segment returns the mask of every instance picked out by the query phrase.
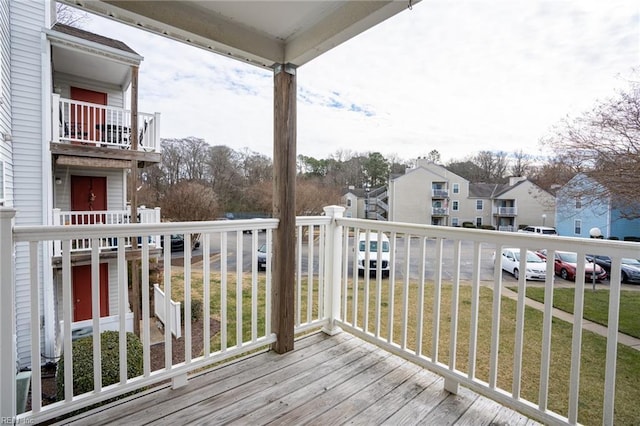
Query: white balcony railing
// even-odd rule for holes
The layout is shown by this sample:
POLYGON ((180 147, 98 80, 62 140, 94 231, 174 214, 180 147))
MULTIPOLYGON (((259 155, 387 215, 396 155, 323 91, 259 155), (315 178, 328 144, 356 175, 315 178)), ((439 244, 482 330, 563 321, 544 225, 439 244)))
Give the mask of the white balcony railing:
MULTIPOLYGON (((52 142, 59 143, 80 144, 88 146, 107 147, 121 149, 131 149, 131 111, 126 109, 62 98, 57 94, 52 94, 52 142)), ((138 111, 138 150, 148 152, 160 152, 160 113, 152 114, 138 111)))
MULTIPOLYGON (((345 330, 445 377, 445 389, 456 393, 461 384, 547 424, 575 424, 585 404, 600 404, 602 417, 594 422, 613 425, 621 286, 621 259, 640 257, 638 243, 573 238, 342 218, 342 207, 327 207, 325 216, 297 218, 295 328, 298 333, 319 326, 329 333, 345 330), (503 275, 498 260, 492 261, 492 254, 508 246, 523 250, 547 248, 549 257, 557 250, 577 251, 579 257, 602 253, 612 257, 612 270, 608 288, 608 331, 602 366, 582 365, 584 294, 587 285, 581 279, 575 282, 574 318, 571 336, 553 345, 566 344, 571 350, 566 374, 553 375, 552 337, 557 326, 552 309, 554 282, 553 264, 547 264, 544 309, 539 316, 525 315, 525 274, 512 284, 519 291, 512 318, 503 318, 503 275), (375 268, 358 275, 357 240, 361 233, 385 233, 389 238, 389 272, 383 278, 380 261, 375 268), (580 389, 595 383, 581 383, 581 370, 594 368, 603 370, 599 402, 583 401, 580 389), (551 384, 560 386, 568 396, 567 407, 558 409, 549 391, 551 384), (523 346, 530 328, 540 331, 540 346, 532 349, 523 346), (524 381, 535 380, 538 391, 525 397, 522 389, 524 381), (505 349, 500 342, 513 339, 512 349, 505 349), (460 320, 462 310, 466 312, 467 321, 460 320), (487 348, 487 355, 480 355, 481 347, 487 348), (450 302, 444 305, 444 293, 450 302)), ((13 276, 12 253, 21 259, 19 263, 37 265, 38 249, 57 240, 62 240, 62 307, 60 314, 65 328, 64 354, 65 366, 71 362, 71 313, 70 243, 80 233, 92 242, 91 263, 97 268, 99 260, 98 240, 117 237, 118 275, 123 277, 118 309, 127 310, 124 238, 139 234, 141 241, 142 330, 149 328, 149 235, 183 234, 188 248, 191 234, 201 233, 202 261, 194 265, 191 251, 185 250, 178 277, 185 318, 190 318, 194 297, 202 297, 203 323, 208 325, 213 314, 220 320, 219 342, 197 354, 192 353, 191 322, 185 320, 183 332, 185 361, 172 365, 171 330, 165 326, 165 367, 151 372, 148 334, 142 333, 144 374, 133 379, 122 372, 120 382, 103 388, 99 383, 91 393, 73 395, 71 370, 65 369, 64 399, 48 405, 42 404, 40 371, 33 368, 31 411, 15 417, 15 343, 15 308, 31 313, 30 329, 19 331, 18 341, 30 345, 30 357, 35 360, 40 358, 41 292, 37 267, 33 267, 25 281, 30 290, 29 306, 10 306, 0 309, 0 416, 20 421, 43 421, 171 378, 176 387, 186 381, 187 373, 273 343, 276 337, 271 329, 271 259, 272 231, 278 227, 277 219, 150 224, 42 226, 12 226, 15 210, 0 207, 0 300, 13 300, 16 290, 13 276), (258 246, 267 244, 265 273, 258 272, 258 246), (201 272, 201 288, 194 290, 194 272, 201 272)), ((174 275, 171 249, 163 250, 164 292, 173 295, 174 275)), ((212 340, 207 325, 202 332, 205 343, 212 340)), ((585 264, 578 263, 576 276, 584 276, 585 264)), ((169 297, 164 299, 166 313, 170 310, 169 297)), ((97 365, 93 373, 99 378, 101 369, 97 365)), ((120 347, 122 361, 125 352, 123 340, 120 347)), ((522 256, 520 270, 527 269, 522 256)), ((99 318, 94 317, 91 322, 97 327, 99 318)), ((124 331, 124 315, 119 328, 124 331)), ((382 256, 380 243, 376 256, 382 256)))
POLYGON ((432 188, 432 197, 435 198, 447 198, 448 196, 448 190, 443 188, 432 188))
POLYGON ((493 213, 494 215, 503 216, 516 216, 517 214, 517 207, 494 207, 493 209, 493 213))
MULTIPOLYGON (((53 225, 71 225, 124 224, 131 223, 131 219, 130 207, 126 210, 84 211, 63 211, 60 209, 53 209, 53 225)), ((156 224, 160 223, 161 217, 160 208, 154 208, 150 209, 141 207, 138 210, 138 222, 144 224, 156 224)), ((84 235, 81 231, 77 236, 70 241, 70 252, 90 251, 92 248, 92 240, 84 237, 84 235)), ((114 237, 106 237, 98 240, 98 244, 99 250, 116 249, 119 243, 118 239, 114 237)), ((161 248, 161 240, 159 235, 153 235, 148 238, 149 247, 161 248)), ((54 256, 62 256, 62 241, 54 241, 54 256)), ((131 248, 131 235, 124 238, 125 247, 131 248)))
POLYGON ((449 208, 439 207, 432 207, 432 216, 445 216, 449 215, 449 208))

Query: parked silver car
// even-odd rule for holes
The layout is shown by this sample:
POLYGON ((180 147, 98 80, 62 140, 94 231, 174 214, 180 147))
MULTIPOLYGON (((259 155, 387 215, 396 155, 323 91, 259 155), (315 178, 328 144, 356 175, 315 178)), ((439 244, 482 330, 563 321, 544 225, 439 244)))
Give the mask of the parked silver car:
MULTIPOLYGON (((546 261, 531 251, 527 251, 525 276, 526 280, 545 280, 546 270, 546 261)), ((520 271, 520 248, 504 248, 502 251, 501 261, 502 269, 512 274, 517 279, 519 279, 520 271)), ((495 252, 494 254, 494 261, 495 259, 495 252)))

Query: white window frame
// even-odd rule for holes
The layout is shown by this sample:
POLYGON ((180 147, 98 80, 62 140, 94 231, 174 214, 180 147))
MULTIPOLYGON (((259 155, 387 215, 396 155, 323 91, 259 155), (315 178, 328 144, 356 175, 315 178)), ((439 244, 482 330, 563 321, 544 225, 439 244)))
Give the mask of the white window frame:
POLYGON ((481 216, 477 216, 475 219, 475 224, 477 228, 479 228, 483 225, 483 221, 481 216))
POLYGON ((476 201, 476 210, 479 211, 483 211, 484 205, 484 200, 479 199, 477 200, 476 201))
POLYGON ((459 218, 457 217, 453 217, 451 220, 451 226, 458 227, 459 225, 459 218))
POLYGON ((453 200, 452 203, 452 211, 459 211, 459 201, 457 200, 453 200))
POLYGON ((582 227, 582 220, 580 219, 575 219, 574 222, 574 234, 577 235, 581 235, 582 227))
POLYGON ((452 193, 457 194, 459 193, 459 184, 457 183, 453 183, 452 189, 452 193))

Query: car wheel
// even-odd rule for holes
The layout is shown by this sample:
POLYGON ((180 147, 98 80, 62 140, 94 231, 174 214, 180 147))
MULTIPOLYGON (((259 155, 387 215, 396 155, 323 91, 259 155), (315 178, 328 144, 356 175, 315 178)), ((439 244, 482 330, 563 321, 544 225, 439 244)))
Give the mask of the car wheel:
POLYGON ((627 274, 623 271, 622 270, 621 277, 621 281, 622 283, 626 283, 628 282, 628 278, 627 274))
POLYGON ((513 271, 513 275, 516 280, 520 279, 519 278, 519 271, 516 267, 513 271))
POLYGON ((568 280, 568 277, 569 275, 567 270, 563 268, 560 272, 560 277, 565 280, 568 280))

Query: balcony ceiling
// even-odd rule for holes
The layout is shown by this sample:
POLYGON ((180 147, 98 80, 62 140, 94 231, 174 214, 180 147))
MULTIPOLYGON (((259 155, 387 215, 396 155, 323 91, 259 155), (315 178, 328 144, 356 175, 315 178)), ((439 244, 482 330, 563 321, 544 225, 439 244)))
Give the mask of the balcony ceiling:
MULTIPOLYGON (((152 32, 263 67, 271 67, 275 64, 287 63, 300 66, 347 40, 363 32, 390 17, 408 8, 411 0, 311 1, 165 1, 61 0, 65 3, 121 22, 140 27, 152 32)), ((421 0, 412 0, 412 5, 421 0)))

